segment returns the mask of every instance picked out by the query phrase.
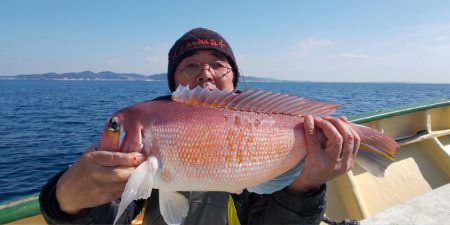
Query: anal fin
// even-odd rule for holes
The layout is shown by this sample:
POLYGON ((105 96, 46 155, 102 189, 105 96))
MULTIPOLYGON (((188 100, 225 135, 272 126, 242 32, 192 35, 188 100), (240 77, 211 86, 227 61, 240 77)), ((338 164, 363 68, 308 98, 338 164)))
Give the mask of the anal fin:
POLYGON ((165 222, 170 225, 171 224, 181 224, 187 215, 189 208, 189 203, 187 198, 183 195, 177 192, 166 191, 160 190, 159 192, 159 196, 160 212, 163 217, 165 222))

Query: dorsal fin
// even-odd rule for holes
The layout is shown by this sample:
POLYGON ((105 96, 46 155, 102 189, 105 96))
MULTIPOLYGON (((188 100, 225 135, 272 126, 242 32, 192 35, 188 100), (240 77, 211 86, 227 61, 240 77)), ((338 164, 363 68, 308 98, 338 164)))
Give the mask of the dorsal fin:
POLYGON ((186 86, 180 85, 172 95, 172 99, 173 101, 185 103, 190 105, 244 111, 248 111, 261 113, 276 114, 291 115, 295 116, 310 115, 317 117, 331 115, 340 106, 322 102, 316 102, 300 97, 258 90, 246 90, 240 93, 218 90, 219 89, 213 90, 205 89, 198 86, 191 90, 186 86))

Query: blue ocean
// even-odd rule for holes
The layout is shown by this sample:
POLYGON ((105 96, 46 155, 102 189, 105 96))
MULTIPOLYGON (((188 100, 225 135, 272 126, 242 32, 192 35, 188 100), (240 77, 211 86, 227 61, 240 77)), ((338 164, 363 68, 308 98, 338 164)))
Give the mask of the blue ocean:
MULTIPOLYGON (((87 147, 97 142, 104 124, 108 116, 119 109, 132 104, 160 96, 169 94, 166 82, 120 81, 56 81, 34 80, 0 80, 0 202, 38 192, 48 179, 59 171, 66 168, 74 162, 87 147)), ((304 82, 274 82, 272 83, 247 83, 247 87, 253 89, 260 89, 300 96, 342 105, 335 115, 355 116, 361 113, 383 111, 423 102, 436 101, 450 98, 450 84, 416 84, 394 83, 326 83, 304 82)), ((241 90, 246 88, 241 86, 241 90)))

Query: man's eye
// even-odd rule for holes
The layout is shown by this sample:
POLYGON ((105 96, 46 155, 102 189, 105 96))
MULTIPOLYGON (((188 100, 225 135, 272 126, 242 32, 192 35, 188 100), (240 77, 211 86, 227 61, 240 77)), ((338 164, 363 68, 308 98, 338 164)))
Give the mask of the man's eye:
POLYGON ((190 63, 186 65, 185 66, 184 68, 188 70, 197 70, 195 69, 199 68, 199 64, 197 63, 190 63))
POLYGON ((210 64, 213 69, 225 68, 227 67, 226 63, 218 61, 217 62, 213 62, 215 63, 210 64))

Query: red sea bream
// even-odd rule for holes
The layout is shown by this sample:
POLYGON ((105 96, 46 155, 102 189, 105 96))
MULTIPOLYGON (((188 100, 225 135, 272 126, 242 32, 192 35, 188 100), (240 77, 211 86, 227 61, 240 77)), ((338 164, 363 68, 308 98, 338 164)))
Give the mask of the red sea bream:
MULTIPOLYGON (((188 200, 176 191, 222 191, 239 194, 243 189, 259 193, 271 193, 288 186, 301 171, 303 160, 306 154, 303 131, 303 115, 310 115, 320 117, 332 114, 338 106, 332 104, 311 101, 303 98, 261 91, 248 90, 239 94, 216 90, 212 91, 198 87, 192 90, 181 86, 172 94, 172 101, 166 100, 148 101, 127 107, 112 115, 106 123, 99 145, 100 149, 125 152, 142 151, 147 157, 147 161, 138 166, 131 176, 123 193, 117 217, 121 215, 129 203, 133 200, 150 197, 152 188, 159 189, 160 210, 166 222, 170 224, 180 224, 188 212, 188 200)), ((381 175, 394 157, 395 151, 398 147, 395 141, 378 131, 367 127, 350 123, 351 127, 361 136, 361 144, 366 146, 369 151, 359 151, 358 161, 365 169, 376 175, 381 175)))

